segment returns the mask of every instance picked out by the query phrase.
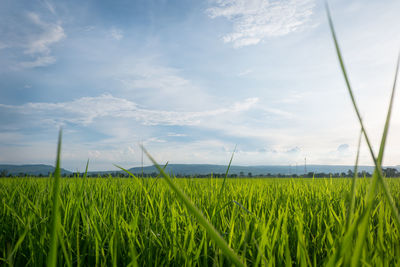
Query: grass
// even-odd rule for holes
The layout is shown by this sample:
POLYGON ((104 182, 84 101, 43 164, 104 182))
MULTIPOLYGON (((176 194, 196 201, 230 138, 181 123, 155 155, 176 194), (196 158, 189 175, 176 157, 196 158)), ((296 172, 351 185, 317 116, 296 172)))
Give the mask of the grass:
MULTIPOLYGON (((74 266, 115 265, 119 266, 134 265, 188 265, 215 266, 229 265, 230 260, 194 215, 180 200, 165 182, 160 181, 153 185, 154 179, 142 180, 118 178, 89 179, 69 179, 60 180, 59 238, 65 247, 65 251, 59 245, 57 256, 57 265, 67 265, 67 260, 74 266), (78 216, 74 217, 76 209, 78 216)), ((219 190, 222 185, 222 179, 172 179, 174 184, 182 190, 209 222, 215 207, 220 207, 220 202, 227 203, 233 199, 248 211, 236 204, 228 205, 215 215, 213 226, 245 265, 325 265, 338 249, 337 243, 342 244, 342 235, 346 227, 348 204, 346 196, 351 189, 351 179, 231 179, 226 179, 225 192, 219 200, 219 190)), ((43 178, 0 179, 0 258, 4 262, 20 265, 42 266, 46 264, 51 238, 51 180, 43 178), (24 235, 23 242, 18 241, 24 235)), ((376 265, 386 264, 393 266, 400 264, 400 235, 396 228, 389 204, 379 192, 375 197, 360 261, 376 265)), ((353 217, 356 222, 365 212, 367 201, 365 195, 371 183, 370 179, 358 179, 353 217)), ((396 200, 400 199, 400 179, 389 179, 388 183, 396 200)))

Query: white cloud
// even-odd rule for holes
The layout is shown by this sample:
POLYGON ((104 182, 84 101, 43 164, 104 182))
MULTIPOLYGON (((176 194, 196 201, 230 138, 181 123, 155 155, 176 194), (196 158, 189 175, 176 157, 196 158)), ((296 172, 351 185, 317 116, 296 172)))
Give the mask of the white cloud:
POLYGON ((6 22, 14 27, 13 31, 7 32, 1 37, 0 45, 0 49, 8 48, 13 53, 18 53, 17 57, 18 61, 10 65, 12 69, 18 70, 19 69, 41 67, 53 64, 56 60, 56 57, 52 53, 52 47, 66 37, 66 35, 60 21, 55 21, 43 20, 39 14, 32 12, 30 12, 6 22))
POLYGON ((171 132, 167 134, 167 136, 172 137, 185 137, 188 135, 180 133, 175 133, 171 132))
POLYGON ((166 140, 161 139, 156 137, 153 137, 149 138, 144 141, 143 142, 144 145, 151 143, 166 143, 166 140))
POLYGON ((57 124, 67 122, 83 125, 91 124, 96 119, 104 117, 121 118, 131 118, 136 120, 145 125, 197 125, 205 118, 219 115, 227 113, 236 113, 245 111, 251 109, 257 102, 258 98, 250 98, 238 103, 234 103, 231 107, 195 112, 188 111, 184 112, 156 110, 147 109, 139 107, 136 103, 122 98, 118 98, 109 94, 105 94, 97 97, 84 97, 70 102, 52 103, 29 103, 17 106, 0 104, 0 108, 16 111, 21 114, 32 116, 36 116, 44 121, 57 124))
POLYGON ((51 2, 44 0, 42 3, 43 6, 48 9, 51 13, 55 15, 56 13, 54 6, 51 2))
POLYGON ((127 87, 132 88, 145 88, 149 89, 156 88, 162 91, 169 91, 173 90, 175 92, 184 88, 189 88, 193 87, 190 82, 190 81, 184 78, 179 75, 179 70, 172 68, 165 67, 150 63, 140 63, 136 65, 128 67, 124 77, 120 79, 127 87))
POLYGON ((44 54, 46 55, 50 53, 50 46, 55 43, 59 42, 61 40, 66 36, 62 27, 57 23, 47 23, 41 20, 39 16, 35 13, 28 13, 28 17, 30 20, 32 22, 42 30, 42 31, 39 35, 31 37, 31 41, 27 45, 27 49, 26 47, 25 53, 30 54, 44 54))
POLYGON ((347 144, 342 144, 338 146, 337 151, 340 152, 347 152, 349 149, 349 145, 347 144))
POLYGON ((110 75, 110 78, 120 82, 121 89, 125 95, 134 95, 138 103, 145 103, 149 106, 156 106, 161 109, 186 110, 198 110, 211 109, 219 104, 212 95, 208 94, 206 89, 198 85, 198 83, 185 77, 185 71, 181 69, 166 67, 156 59, 152 58, 126 58, 118 61, 117 65, 111 71, 109 67, 104 71, 106 75, 110 75))
POLYGON ((9 46, 5 44, 1 42, 0 42, 0 50, 3 49, 7 48, 9 46))
POLYGON ((123 31, 119 29, 115 28, 112 28, 110 31, 110 36, 114 39, 118 41, 122 39, 124 37, 123 35, 123 31))
POLYGON ((243 76, 247 76, 247 75, 252 73, 254 71, 251 69, 247 69, 239 73, 238 74, 239 77, 243 76))
POLYGON ((52 64, 56 61, 55 57, 51 56, 40 56, 35 59, 36 60, 31 61, 27 61, 21 62, 19 64, 20 67, 24 68, 28 68, 41 67, 46 66, 52 64))
POLYGON ((227 34, 223 36, 224 43, 232 43, 235 48, 258 44, 259 42, 268 37, 282 36, 303 28, 306 22, 308 22, 313 12, 314 5, 314 0, 285 0, 279 1, 257 0, 215 0, 215 6, 206 10, 211 18, 224 17, 233 22, 233 32, 227 34))
POLYGON ((296 146, 296 147, 291 148, 286 151, 286 153, 292 154, 296 154, 300 152, 301 150, 300 148, 296 146))

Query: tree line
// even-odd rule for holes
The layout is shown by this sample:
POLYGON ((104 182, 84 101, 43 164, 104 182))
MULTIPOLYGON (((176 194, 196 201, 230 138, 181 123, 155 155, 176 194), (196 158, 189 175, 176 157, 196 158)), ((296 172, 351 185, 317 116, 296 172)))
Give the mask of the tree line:
MULTIPOLYGON (((250 172, 247 173, 241 172, 238 174, 229 174, 227 178, 261 178, 265 177, 272 178, 303 178, 301 177, 310 178, 318 178, 331 177, 335 178, 354 177, 354 172, 350 169, 346 172, 327 173, 323 172, 309 172, 306 174, 280 174, 282 173, 274 174, 269 173, 263 174, 253 174, 250 172)), ((191 175, 183 175, 179 174, 175 175, 172 173, 170 173, 171 177, 182 178, 190 177, 193 178, 208 178, 212 177, 217 178, 224 178, 226 173, 193 174, 191 175)), ((88 176, 86 177, 97 178, 113 177, 128 178, 129 174, 122 172, 94 173, 92 172, 86 175, 88 176)), ((4 169, 0 170, 0 177, 48 177, 52 175, 52 173, 49 173, 46 175, 41 174, 37 175, 33 175, 21 172, 17 174, 13 173, 13 174, 4 169)), ((400 177, 400 172, 395 168, 383 168, 382 170, 385 177, 400 177)), ((155 172, 150 173, 134 173, 134 175, 138 177, 153 178, 158 176, 159 174, 155 172)), ((72 173, 68 174, 64 173, 61 177, 67 177, 74 178, 83 177, 85 173, 72 173)), ((373 175, 371 173, 364 171, 357 173, 358 177, 370 177, 373 175)))

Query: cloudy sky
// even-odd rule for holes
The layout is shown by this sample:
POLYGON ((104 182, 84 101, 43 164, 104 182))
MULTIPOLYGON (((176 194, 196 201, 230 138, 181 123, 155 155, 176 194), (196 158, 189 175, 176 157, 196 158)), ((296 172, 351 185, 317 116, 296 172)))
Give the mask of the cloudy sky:
MULTIPOLYGON (((63 127, 62 167, 72 170, 83 170, 86 160, 90 159, 90 170, 115 170, 114 163, 129 167, 141 165, 141 153, 138 144, 142 143, 159 162, 227 164, 236 144, 237 148, 233 163, 237 165, 302 164, 305 156, 309 164, 354 164, 359 127, 339 68, 327 22, 323 1, 309 0, 215 0, 193 1, 188 0, 94 1, 27 1, 3 0, 0 4, 0 162, 13 164, 36 163, 54 164, 58 128, 63 127)), ((338 36, 353 87, 373 145, 377 150, 393 81, 396 59, 400 45, 400 1, 331 0, 330 5, 338 36)), ((400 165, 400 99, 397 95, 384 163, 388 165, 400 165)), ((362 150, 361 164, 371 164, 365 145, 362 150)))

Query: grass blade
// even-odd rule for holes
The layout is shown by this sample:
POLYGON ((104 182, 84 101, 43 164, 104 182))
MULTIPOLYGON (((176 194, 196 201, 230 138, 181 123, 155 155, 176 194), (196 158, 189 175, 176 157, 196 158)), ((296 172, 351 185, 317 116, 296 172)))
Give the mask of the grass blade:
POLYGON ((57 266, 57 255, 58 239, 57 241, 58 233, 60 216, 59 211, 59 203, 60 181, 60 160, 61 152, 62 134, 62 130, 60 129, 59 133, 57 149, 56 163, 54 175, 52 194, 52 200, 53 204, 52 211, 51 225, 50 234, 50 242, 49 253, 47 259, 47 266, 53 267, 57 266))
POLYGON ((352 220, 352 219, 354 212, 355 201, 356 189, 356 181, 358 174, 358 165, 360 149, 361 142, 362 136, 362 131, 361 129, 358 141, 357 151, 355 164, 354 171, 354 176, 353 176, 351 189, 350 196, 350 203, 348 212, 347 216, 346 225, 346 233, 347 231, 352 220))
POLYGON ((379 181, 382 186, 385 197, 389 203, 398 230, 400 231, 400 216, 389 190, 384 180, 381 167, 388 131, 396 85, 400 56, 400 54, 397 61, 396 70, 388 112, 386 118, 384 130, 382 136, 378 157, 375 156, 369 139, 367 134, 358 108, 354 96, 347 74, 339 46, 337 40, 328 5, 326 4, 326 10, 330 28, 336 51, 340 64, 341 68, 351 100, 360 124, 373 161, 375 165, 375 169, 372 183, 369 190, 367 198, 367 207, 362 220, 358 223, 359 227, 359 233, 351 262, 352 266, 358 266, 360 263, 360 259, 362 248, 364 244, 368 227, 368 222, 374 199, 376 192, 377 181, 379 181))
POLYGON ((239 257, 228 245, 211 223, 207 220, 201 212, 181 190, 177 186, 172 180, 165 172, 157 163, 142 145, 142 149, 155 166, 164 178, 163 180, 167 183, 171 190, 175 192, 178 197, 188 210, 197 220, 201 226, 203 226, 206 231, 218 247, 222 250, 224 254, 231 262, 237 266, 244 266, 239 257))
POLYGON ((375 173, 376 179, 378 179, 382 186, 385 196, 389 203, 397 226, 400 232, 400 218, 399 213, 396 207, 392 197, 386 184, 383 177, 381 166, 383 155, 385 145, 388 131, 392 108, 393 101, 396 85, 400 55, 397 62, 396 72, 392 92, 390 103, 386 119, 384 131, 382 136, 380 148, 378 158, 376 157, 369 139, 365 128, 357 105, 354 96, 348 77, 344 64, 340 49, 337 40, 335 32, 328 5, 326 3, 326 10, 330 27, 336 50, 337 55, 340 63, 341 68, 347 87, 352 103, 360 124, 370 153, 375 165, 375 173))
POLYGON ((236 145, 235 147, 232 154, 226 171, 222 185, 218 196, 218 198, 219 200, 221 196, 224 188, 225 186, 226 181, 230 167, 234 156, 234 154, 236 150, 236 145))
MULTIPOLYGON (((155 179, 151 186, 150 187, 149 191, 150 193, 152 189, 155 185, 158 180, 161 176, 160 173, 155 179)), ((168 160, 164 166, 163 165, 163 170, 165 170, 165 169, 168 165, 168 160)))
POLYGON ((87 177, 88 169, 89 162, 89 159, 88 159, 86 164, 85 171, 84 175, 83 176, 84 181, 87 177))
MULTIPOLYGON (((353 255, 352 264, 356 266, 359 264, 359 259, 361 254, 364 241, 366 237, 368 222, 373 205, 374 199, 376 193, 377 181, 381 182, 382 187, 384 194, 388 201, 390 205, 394 218, 394 220, 400 232, 400 217, 392 197, 387 186, 380 173, 376 170, 374 171, 371 187, 368 193, 367 200, 367 209, 364 216, 363 220, 361 222, 360 231, 355 248, 353 255)), ((395 76, 389 107, 383 132, 377 161, 380 167, 382 163, 384 153, 384 149, 388 132, 389 124, 392 108, 397 78, 400 57, 398 57, 395 76)))

